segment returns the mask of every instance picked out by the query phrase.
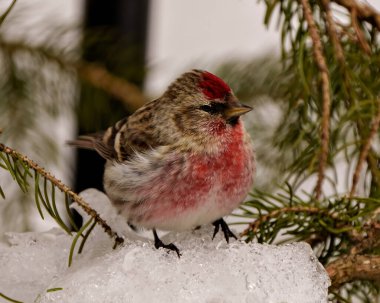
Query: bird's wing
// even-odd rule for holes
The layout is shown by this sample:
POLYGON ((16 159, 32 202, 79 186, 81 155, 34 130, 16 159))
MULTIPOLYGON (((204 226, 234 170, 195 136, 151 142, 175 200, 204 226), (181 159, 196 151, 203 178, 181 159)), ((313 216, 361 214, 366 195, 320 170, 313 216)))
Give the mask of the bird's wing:
POLYGON ((75 140, 66 142, 70 145, 80 148, 95 150, 104 158, 108 160, 115 160, 119 162, 123 162, 136 152, 143 152, 149 149, 162 145, 162 142, 159 142, 158 137, 155 133, 155 129, 152 124, 151 106, 145 106, 128 118, 124 118, 103 132, 81 136, 75 140))

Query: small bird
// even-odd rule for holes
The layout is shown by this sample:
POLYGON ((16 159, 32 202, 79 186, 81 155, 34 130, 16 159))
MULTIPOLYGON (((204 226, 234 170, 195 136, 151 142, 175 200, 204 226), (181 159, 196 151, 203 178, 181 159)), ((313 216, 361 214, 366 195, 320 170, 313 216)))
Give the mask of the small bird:
POLYGON ((211 222, 215 226, 213 239, 221 227, 227 243, 230 237, 236 238, 222 218, 231 213, 244 200, 253 184, 255 169, 255 158, 252 143, 240 117, 253 109, 240 103, 228 85, 221 79, 207 71, 193 70, 184 74, 171 84, 161 97, 144 105, 130 116, 119 121, 104 132, 80 137, 68 144, 82 148, 96 150, 106 161, 104 176, 104 189, 115 207, 131 226, 152 229, 156 248, 162 247, 174 251, 180 256, 179 250, 173 243, 165 244, 158 237, 156 229, 172 231, 185 231, 211 222))

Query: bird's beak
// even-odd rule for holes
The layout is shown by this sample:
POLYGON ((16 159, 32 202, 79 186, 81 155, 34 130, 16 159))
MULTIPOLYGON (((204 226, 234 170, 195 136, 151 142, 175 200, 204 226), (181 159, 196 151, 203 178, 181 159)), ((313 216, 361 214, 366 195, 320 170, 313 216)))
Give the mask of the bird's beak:
POLYGON ((252 110, 254 108, 243 104, 237 103, 232 106, 226 109, 224 112, 225 117, 228 119, 241 116, 242 115, 252 110))

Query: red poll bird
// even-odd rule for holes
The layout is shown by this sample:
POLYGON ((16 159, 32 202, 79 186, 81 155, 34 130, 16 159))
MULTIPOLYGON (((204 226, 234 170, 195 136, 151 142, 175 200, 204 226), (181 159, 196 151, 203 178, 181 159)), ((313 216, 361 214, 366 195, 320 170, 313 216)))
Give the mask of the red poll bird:
POLYGON ((244 199, 252 186, 255 169, 255 160, 253 147, 240 116, 250 111, 250 107, 239 102, 228 85, 218 77, 206 71, 193 70, 184 74, 170 85, 164 94, 159 98, 146 104, 130 116, 121 120, 102 133, 82 137, 68 143, 81 148, 93 149, 106 159, 104 178, 104 188, 111 201, 131 226, 141 227, 153 230, 156 248, 162 247, 176 252, 180 256, 178 248, 172 243, 164 244, 157 235, 156 229, 175 231, 187 230, 212 222, 215 227, 213 238, 221 228, 228 243, 230 237, 236 238, 222 217, 231 213, 244 199))

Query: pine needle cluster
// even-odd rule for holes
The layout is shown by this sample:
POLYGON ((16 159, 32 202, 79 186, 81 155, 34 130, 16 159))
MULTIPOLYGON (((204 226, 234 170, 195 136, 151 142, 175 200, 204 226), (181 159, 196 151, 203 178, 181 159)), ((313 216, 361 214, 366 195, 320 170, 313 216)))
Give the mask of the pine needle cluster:
POLYGON ((221 66, 220 72, 227 78, 233 79, 239 97, 256 104, 257 111, 270 113, 273 106, 281 113, 280 121, 260 136, 262 129, 254 122, 253 132, 258 138, 256 144, 258 157, 261 161, 258 174, 269 171, 273 177, 256 189, 237 215, 240 219, 239 224, 249 224, 240 235, 247 241, 278 243, 290 241, 308 241, 332 278, 331 297, 332 302, 351 302, 355 296, 362 302, 374 302, 378 300, 379 286, 379 235, 380 169, 379 140, 380 108, 380 51, 379 46, 380 13, 367 4, 353 0, 306 0, 294 1, 262 0, 266 7, 264 22, 269 27, 275 20, 281 36, 281 58, 277 61, 268 57, 261 59, 261 63, 232 62, 221 66), (251 89, 247 84, 251 82, 262 83, 261 90, 251 89))

